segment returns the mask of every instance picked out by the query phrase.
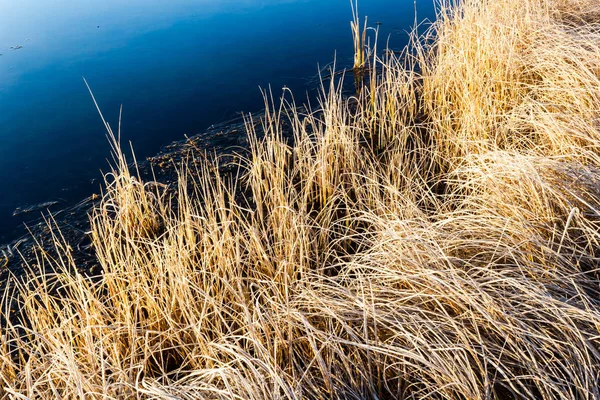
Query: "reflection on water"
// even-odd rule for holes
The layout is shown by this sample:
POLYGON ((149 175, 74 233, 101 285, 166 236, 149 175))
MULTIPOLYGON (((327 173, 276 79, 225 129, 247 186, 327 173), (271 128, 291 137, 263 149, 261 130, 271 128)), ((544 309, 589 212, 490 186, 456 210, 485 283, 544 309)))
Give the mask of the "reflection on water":
MULTIPOLYGON (((349 0, 166 0, 149 2, 145 0, 93 0, 0 0, 0 205, 0 243, 13 235, 14 228, 38 213, 12 213, 43 202, 69 204, 98 191, 99 170, 107 168, 109 149, 103 129, 82 79, 86 77, 111 124, 116 124, 119 105, 123 104, 123 139, 132 141, 139 159, 152 155, 164 144, 201 131, 211 124, 236 116, 240 111, 249 112, 263 108, 259 88, 270 84, 276 94, 285 85, 293 90, 298 100, 313 89, 309 81, 318 73, 317 65, 329 64, 337 53, 338 65, 351 66, 352 46, 349 23, 351 16, 349 0)), ((392 46, 403 47, 415 16, 413 0, 363 0, 360 12, 379 22, 383 37, 390 35, 392 46)), ((432 0, 417 0, 418 19, 433 18, 432 0)))

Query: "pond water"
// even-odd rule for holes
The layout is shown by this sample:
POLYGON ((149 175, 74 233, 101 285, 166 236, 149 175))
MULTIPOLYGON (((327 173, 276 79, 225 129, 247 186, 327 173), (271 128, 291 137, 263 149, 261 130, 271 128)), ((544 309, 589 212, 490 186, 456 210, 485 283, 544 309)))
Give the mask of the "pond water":
MULTIPOLYGON (((241 112, 253 112, 264 108, 259 87, 271 87, 277 96, 285 85, 293 90, 298 100, 313 92, 318 69, 332 62, 336 54, 339 68, 351 65, 353 48, 349 24, 351 13, 349 0, 59 0, 0 0, 0 244, 13 238, 27 221, 40 216, 40 211, 13 216, 14 210, 41 203, 70 205, 99 190, 100 171, 108 169, 109 148, 102 125, 83 80, 88 81, 109 123, 116 127, 119 105, 123 105, 122 140, 132 142, 139 160, 153 155, 164 145, 201 131, 211 125, 237 116, 241 112)), ((434 19, 433 0, 361 0, 359 13, 369 16, 370 25, 380 22, 380 36, 384 41, 389 35, 392 48, 402 48, 407 42, 407 31, 414 25, 416 8, 418 20, 434 19)))

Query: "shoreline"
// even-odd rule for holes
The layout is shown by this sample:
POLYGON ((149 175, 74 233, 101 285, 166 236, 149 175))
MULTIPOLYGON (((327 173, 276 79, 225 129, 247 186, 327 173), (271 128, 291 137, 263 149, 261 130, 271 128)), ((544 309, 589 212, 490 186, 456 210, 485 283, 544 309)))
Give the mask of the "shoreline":
MULTIPOLYGON (((0 288, 11 273, 20 277, 25 271, 26 264, 24 260, 35 260, 36 248, 49 252, 53 251, 54 244, 51 230, 48 225, 49 220, 54 228, 58 228, 65 240, 72 248, 75 259, 83 263, 84 267, 81 272, 91 269, 94 256, 91 250, 90 225, 90 212, 101 203, 102 196, 94 192, 88 197, 73 205, 61 209, 49 211, 34 211, 42 213, 40 217, 29 222, 23 233, 7 243, 0 244, 0 288)), ((211 125, 205 131, 165 145, 154 155, 137 164, 129 163, 133 171, 139 171, 142 180, 151 180, 166 186, 177 184, 177 168, 187 158, 191 161, 204 159, 202 152, 223 160, 221 172, 225 173, 232 172, 227 165, 235 152, 242 154, 248 151, 248 139, 245 131, 244 116, 211 125)), ((264 110, 251 115, 255 121, 264 116, 264 110)))

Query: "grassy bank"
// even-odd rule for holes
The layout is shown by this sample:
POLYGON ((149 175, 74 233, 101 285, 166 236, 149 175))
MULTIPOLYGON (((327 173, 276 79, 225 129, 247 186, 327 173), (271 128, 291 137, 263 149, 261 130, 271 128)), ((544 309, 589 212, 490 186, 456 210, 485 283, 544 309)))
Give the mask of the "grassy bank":
MULTIPOLYGON (((600 395, 600 6, 597 0, 468 0, 440 10, 438 21, 422 36, 416 35, 405 54, 366 52, 358 58, 379 71, 354 98, 345 99, 336 83, 325 83, 319 105, 312 112, 296 112, 290 96, 280 104, 267 97, 268 111, 262 121, 266 137, 258 139, 253 123, 247 125, 252 150, 235 177, 221 176, 211 160, 196 168, 182 168, 176 197, 161 186, 140 181, 128 167, 115 139, 115 164, 101 205, 92 214, 92 237, 102 275, 90 280, 79 274, 69 248, 56 233, 57 256, 40 252, 28 275, 2 297, 5 317, 16 304, 22 313, 3 326, 0 347, 0 394, 3 398, 360 399, 532 399, 597 399, 600 395), (283 120, 292 125, 293 145, 284 140, 283 120)), ((355 38, 362 36, 355 21, 355 38)))

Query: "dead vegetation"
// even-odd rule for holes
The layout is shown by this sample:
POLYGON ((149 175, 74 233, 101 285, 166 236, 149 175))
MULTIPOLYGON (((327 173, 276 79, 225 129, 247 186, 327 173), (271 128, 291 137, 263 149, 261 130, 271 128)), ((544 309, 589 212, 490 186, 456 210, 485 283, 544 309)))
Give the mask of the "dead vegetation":
POLYGON ((79 274, 68 247, 56 232, 57 257, 40 254, 29 274, 3 295, 5 315, 16 302, 21 310, 20 319, 3 325, 0 346, 0 392, 3 398, 352 399, 532 399, 595 399, 600 397, 600 284, 598 271, 600 247, 600 4, 594 0, 465 1, 440 7, 438 20, 424 36, 414 36, 409 50, 401 54, 372 55, 377 72, 355 98, 345 99, 337 82, 325 83, 318 108, 302 113, 285 97, 280 105, 268 95, 262 140, 249 123, 250 155, 240 162, 238 175, 224 178, 210 161, 195 169, 181 167, 178 195, 169 197, 160 186, 142 182, 128 168, 115 137, 115 171, 108 175, 105 197, 92 218, 93 242, 103 273, 93 280, 79 274), (292 124, 294 143, 283 140, 282 118, 292 124))

